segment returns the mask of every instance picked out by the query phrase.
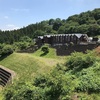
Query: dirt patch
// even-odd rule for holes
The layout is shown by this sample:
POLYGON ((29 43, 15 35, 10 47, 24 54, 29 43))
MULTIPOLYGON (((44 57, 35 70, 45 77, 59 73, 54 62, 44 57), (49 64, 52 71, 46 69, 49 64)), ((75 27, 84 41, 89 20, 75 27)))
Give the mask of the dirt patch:
POLYGON ((77 94, 74 94, 71 99, 72 100, 79 100, 79 98, 77 94))
POLYGON ((100 46, 98 46, 95 50, 98 55, 100 55, 100 46))

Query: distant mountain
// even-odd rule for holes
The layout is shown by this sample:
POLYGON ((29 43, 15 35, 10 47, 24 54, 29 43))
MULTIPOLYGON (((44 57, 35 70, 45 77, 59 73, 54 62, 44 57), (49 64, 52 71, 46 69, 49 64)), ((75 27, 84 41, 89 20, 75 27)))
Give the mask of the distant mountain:
POLYGON ((78 15, 74 15, 67 18, 69 19, 59 19, 61 18, 51 19, 47 20, 39 22, 39 23, 32 24, 17 30, 9 31, 0 31, 0 43, 8 43, 13 44, 11 43, 19 41, 20 38, 24 36, 29 36, 31 38, 35 38, 39 35, 52 34, 60 34, 77 33, 85 33, 90 36, 95 36, 100 35, 100 8, 98 8, 91 11, 83 12, 78 15))

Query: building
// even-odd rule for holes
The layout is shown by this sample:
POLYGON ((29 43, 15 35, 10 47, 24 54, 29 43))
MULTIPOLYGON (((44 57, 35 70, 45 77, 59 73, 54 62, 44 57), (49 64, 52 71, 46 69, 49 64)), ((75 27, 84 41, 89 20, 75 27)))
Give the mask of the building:
POLYGON ((66 44, 67 43, 68 44, 72 42, 75 44, 86 43, 88 42, 88 38, 87 34, 74 33, 72 34, 54 34, 50 35, 38 36, 37 40, 37 44, 40 45, 44 44, 45 43, 52 44, 50 45, 55 45, 56 44, 57 45, 62 44, 66 44))

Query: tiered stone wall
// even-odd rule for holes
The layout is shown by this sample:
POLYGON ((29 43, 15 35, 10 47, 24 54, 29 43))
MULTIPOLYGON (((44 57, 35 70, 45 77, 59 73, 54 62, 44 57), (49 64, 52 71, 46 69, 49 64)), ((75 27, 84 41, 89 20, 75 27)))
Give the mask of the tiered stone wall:
POLYGON ((75 45, 67 45, 69 46, 63 45, 56 45, 52 47, 56 49, 56 52, 59 57, 60 56, 70 55, 72 53, 76 51, 77 52, 83 52, 84 53, 88 50, 93 50, 94 49, 99 45, 95 44, 79 44, 75 45))
POLYGON ((10 83, 12 83, 12 80, 15 75, 16 74, 12 71, 8 69, 3 67, 4 66, 0 66, 0 85, 4 87, 5 86, 10 83))
POLYGON ((10 73, 5 70, 1 68, 0 69, 0 85, 5 86, 11 79, 11 73, 10 73))

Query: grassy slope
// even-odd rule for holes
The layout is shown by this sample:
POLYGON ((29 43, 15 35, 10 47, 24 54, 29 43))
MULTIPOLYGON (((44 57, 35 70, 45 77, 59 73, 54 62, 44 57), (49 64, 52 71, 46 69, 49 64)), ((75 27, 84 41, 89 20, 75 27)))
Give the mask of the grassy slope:
MULTIPOLYGON (((0 65, 2 65, 10 69, 14 70, 17 74, 18 78, 20 75, 20 77, 24 77, 25 79, 29 79, 30 81, 30 77, 30 76, 34 76, 33 77, 31 77, 32 78, 35 76, 33 75, 38 75, 40 73, 45 73, 50 71, 53 67, 54 66, 58 63, 64 63, 66 59, 64 58, 66 57, 60 57, 56 56, 55 49, 50 48, 49 53, 46 55, 41 57, 40 55, 42 54, 41 49, 40 49, 33 54, 21 53, 14 53, 11 55, 7 57, 1 61, 0 60, 0 65)), ((98 97, 99 98, 99 97, 98 93, 96 96, 94 93, 94 98, 98 97)), ((2 100, 2 96, 0 93, 0 100, 2 100)), ((81 94, 85 97, 89 95, 81 94)), ((88 97, 91 98, 91 97, 92 96, 88 97)), ((99 100, 99 99, 95 99, 98 100, 99 100)))
POLYGON ((2 92, 2 87, 0 87, 0 99, 1 100, 3 99, 3 96, 1 90, 2 92))
POLYGON ((49 48, 49 52, 48 54, 44 56, 39 56, 44 53, 41 51, 41 47, 40 49, 36 51, 36 52, 32 54, 24 53, 14 53, 0 61, 0 65, 2 65, 16 72, 18 77, 20 76, 21 77, 23 76, 28 78, 31 74, 32 76, 38 73, 44 73, 50 71, 51 67, 52 69, 54 65, 55 67, 57 63, 63 63, 65 61, 65 57, 60 57, 56 56, 56 52, 55 49, 51 48, 49 48))
POLYGON ((0 60, 0 64, 10 69, 15 71, 19 77, 20 76, 25 75, 25 76, 37 70, 39 66, 40 65, 38 65, 36 60, 30 56, 26 54, 23 54, 15 53, 7 57, 1 61, 0 60))
POLYGON ((49 49, 49 53, 47 55, 41 56, 43 53, 41 50, 41 47, 40 49, 36 51, 33 55, 36 56, 47 58, 58 58, 56 55, 56 49, 50 48, 49 49))
POLYGON ((0 93, 0 100, 3 100, 3 97, 0 93))
POLYGON ((42 46, 40 49, 33 53, 33 55, 38 57, 47 58, 59 59, 63 61, 65 61, 66 56, 57 56, 56 53, 56 49, 52 48, 49 48, 49 53, 48 53, 45 55, 43 55, 43 52, 41 50, 42 46))
POLYGON ((45 55, 43 55, 43 52, 41 50, 42 47, 31 55, 33 55, 35 57, 40 59, 38 60, 45 61, 46 64, 50 66, 56 65, 58 63, 64 63, 66 59, 66 57, 64 56, 57 56, 56 53, 56 49, 52 48, 49 48, 49 53, 48 53, 45 55))
MULTIPOLYGON (((41 57, 40 55, 44 52, 41 52, 41 49, 37 50, 34 54, 22 53, 14 53, 0 61, 0 65, 4 66, 16 72, 17 76, 16 78, 19 79, 20 77, 26 80, 28 79, 29 80, 33 79, 34 76, 39 74, 42 73, 47 73, 54 67, 52 66, 56 66, 57 63, 63 63, 65 61, 65 57, 60 57, 56 56, 56 54, 55 49, 50 48, 49 53, 46 55, 41 57)), ((2 96, 0 93, 0 100, 2 100, 2 96)))
MULTIPOLYGON (((22 53, 14 53, 4 59, 0 61, 0 65, 2 65, 16 72, 17 76, 18 77, 15 77, 19 79, 20 77, 25 80, 29 80, 33 79, 34 76, 39 74, 42 73, 47 73, 54 67, 52 66, 56 66, 57 63, 61 63, 63 60, 58 61, 60 60, 58 59, 50 58, 46 58, 34 56, 32 54, 22 53)), ((0 100, 2 100, 2 93, 1 95, 2 91, 0 94, 0 100)), ((0 90, 1 92, 1 88, 0 90)))
POLYGON ((22 77, 22 76, 26 77, 34 74, 38 72, 42 73, 40 72, 45 72, 49 71, 52 67, 53 66, 55 66, 59 61, 59 60, 51 58, 47 58, 37 57, 30 54, 24 53, 13 53, 13 54, 7 57, 1 61, 0 60, 0 65, 2 65, 10 69, 15 71, 16 72, 18 76, 22 77))

